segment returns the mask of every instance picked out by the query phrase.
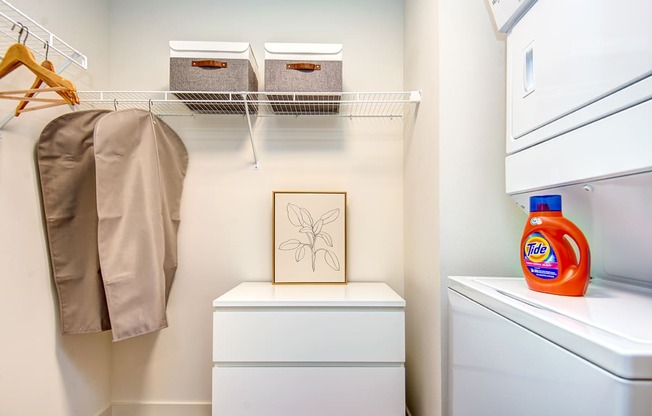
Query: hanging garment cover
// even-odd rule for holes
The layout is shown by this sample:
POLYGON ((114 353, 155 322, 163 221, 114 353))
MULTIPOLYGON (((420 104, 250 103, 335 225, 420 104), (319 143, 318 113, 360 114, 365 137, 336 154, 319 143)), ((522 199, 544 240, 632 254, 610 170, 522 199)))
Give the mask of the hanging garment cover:
POLYGON ((188 162, 188 156, 184 144, 173 130, 156 116, 145 110, 132 109, 108 113, 97 122, 94 135, 96 170, 99 256, 114 341, 120 340, 147 333, 167 327, 166 306, 169 293, 177 266, 177 235, 182 188, 188 162))
POLYGON ((40 137, 37 148, 37 155, 45 220, 54 281, 58 296, 61 325, 63 334, 74 334, 103 331, 111 328, 106 303, 98 255, 95 168, 93 145, 93 133, 97 121, 109 112, 104 110, 91 110, 66 114, 47 124, 40 137))
POLYGON ((167 300, 177 265, 176 237, 180 218, 179 212, 182 187, 188 161, 186 148, 174 131, 161 120, 148 112, 140 110, 118 111, 92 110, 63 115, 46 126, 39 139, 37 154, 47 234, 55 285, 58 293, 62 330, 63 334, 75 334, 113 329, 113 337, 116 341, 158 330, 167 326, 165 311, 167 300))

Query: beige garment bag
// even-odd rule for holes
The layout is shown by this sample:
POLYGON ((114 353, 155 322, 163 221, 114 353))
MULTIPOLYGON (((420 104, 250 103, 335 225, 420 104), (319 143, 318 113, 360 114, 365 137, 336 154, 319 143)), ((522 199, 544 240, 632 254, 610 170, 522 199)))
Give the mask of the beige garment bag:
POLYGON ((105 297, 98 255, 95 168, 93 145, 93 133, 97 121, 109 112, 103 109, 64 114, 47 125, 40 136, 37 148, 37 154, 43 206, 54 282, 57 290, 62 332, 66 334, 74 334, 103 331, 111 328, 105 297))
POLYGON ((91 110, 63 115, 46 126, 39 139, 37 154, 48 241, 54 280, 58 295, 62 330, 63 334, 75 334, 113 329, 113 339, 117 341, 157 330, 167 326, 165 311, 169 293, 177 266, 177 232, 180 220, 180 201, 188 160, 187 152, 181 140, 169 126, 149 112, 140 110, 107 111, 91 110))
POLYGON ((95 126, 94 143, 96 170, 99 255, 114 342, 167 327, 166 310, 167 300, 177 266, 177 232, 180 220, 180 201, 188 160, 187 152, 182 141, 168 125, 148 111, 132 109, 109 113, 101 118, 95 126))

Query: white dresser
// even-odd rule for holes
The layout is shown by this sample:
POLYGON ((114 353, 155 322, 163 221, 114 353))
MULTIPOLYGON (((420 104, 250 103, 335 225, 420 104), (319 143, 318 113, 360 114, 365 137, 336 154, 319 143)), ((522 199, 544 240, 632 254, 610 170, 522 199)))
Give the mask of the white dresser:
POLYGON ((213 301, 213 416, 290 416, 299 415, 322 416, 403 416, 405 412, 405 387, 404 300, 384 283, 349 283, 345 285, 275 285, 265 282, 245 282, 213 301))

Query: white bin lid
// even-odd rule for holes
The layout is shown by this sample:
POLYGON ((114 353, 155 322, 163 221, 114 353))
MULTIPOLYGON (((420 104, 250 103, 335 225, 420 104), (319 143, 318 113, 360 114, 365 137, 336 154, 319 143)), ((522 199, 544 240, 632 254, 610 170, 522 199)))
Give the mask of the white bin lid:
POLYGON ((343 44, 319 43, 264 43, 265 53, 265 59, 284 60, 304 59, 323 60, 334 60, 332 61, 342 60, 343 44))
POLYGON ((231 42, 209 41, 169 41, 170 53, 170 58, 205 58, 238 59, 246 59, 250 60, 255 71, 257 69, 257 65, 255 57, 249 43, 247 42, 231 42))

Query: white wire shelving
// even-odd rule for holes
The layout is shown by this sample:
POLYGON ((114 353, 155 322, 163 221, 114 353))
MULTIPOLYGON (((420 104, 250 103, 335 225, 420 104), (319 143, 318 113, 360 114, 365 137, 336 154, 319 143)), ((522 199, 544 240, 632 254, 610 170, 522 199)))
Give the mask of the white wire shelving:
MULTIPOLYGON (((88 66, 87 57, 76 49, 20 11, 5 0, 0 0, 0 55, 0 59, 4 59, 4 53, 12 44, 22 43, 29 48, 37 60, 49 60, 53 65, 57 73, 63 73, 72 63, 85 70, 88 66)), ((13 112, 6 115, 0 119, 0 131, 16 116, 13 112)))
MULTIPOLYGON (((80 104, 75 106, 73 110, 103 109, 118 110, 132 108, 140 108, 161 116, 230 115, 242 115, 246 117, 254 160, 254 167, 259 168, 252 127, 252 117, 305 116, 315 116, 381 118, 403 118, 418 107, 421 100, 420 91, 398 92, 229 92, 205 91, 79 91, 80 104)), ((63 72, 71 63, 87 70, 87 57, 4 0, 0 0, 0 53, 16 42, 24 43, 36 57, 52 61, 58 73, 63 72)), ((12 112, 0 120, 0 130, 15 116, 12 112)))
POLYGON ((55 65, 57 72, 61 72, 71 63, 80 67, 86 70, 88 65, 86 56, 77 50, 10 4, 4 0, 0 0, 0 53, 8 49, 13 43, 17 43, 19 39, 19 33, 22 28, 23 32, 20 35, 20 41, 30 48, 36 57, 42 57, 44 60, 47 52, 48 57, 55 65))
POLYGON ((404 116, 405 112, 420 102, 420 92, 327 92, 256 92, 171 91, 80 91, 79 95, 81 103, 79 109, 117 109, 138 108, 151 111, 160 116, 196 115, 217 114, 248 115, 261 117, 278 116, 326 116, 349 117, 374 117, 399 118, 404 116))
POLYGON ((136 108, 149 111, 160 116, 231 115, 241 115, 246 117, 255 169, 259 169, 251 117, 313 116, 383 118, 403 118, 416 109, 421 100, 420 91, 400 92, 228 92, 206 91, 79 91, 80 104, 76 106, 77 110, 101 109, 118 110, 136 108))

